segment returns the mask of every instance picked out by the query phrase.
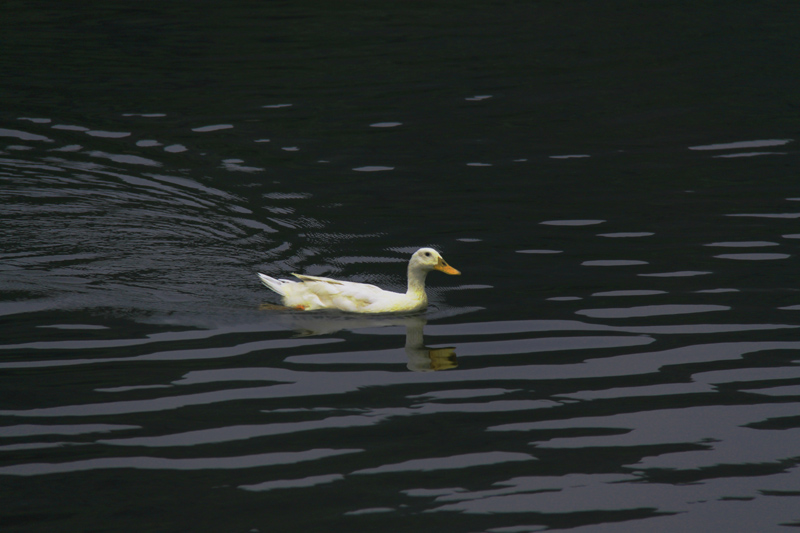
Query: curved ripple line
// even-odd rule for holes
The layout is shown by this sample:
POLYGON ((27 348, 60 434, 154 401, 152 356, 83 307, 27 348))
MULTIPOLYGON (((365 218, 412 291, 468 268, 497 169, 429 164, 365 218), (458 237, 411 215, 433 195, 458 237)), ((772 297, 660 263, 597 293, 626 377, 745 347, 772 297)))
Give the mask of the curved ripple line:
POLYGON ((469 356, 503 354, 534 353, 559 351, 615 348, 647 345, 656 342, 654 338, 647 336, 579 336, 577 337, 554 337, 530 339, 479 342, 463 344, 459 344, 457 348, 458 357, 469 356))
POLYGON ((586 266, 631 266, 646 265, 650 263, 640 260, 589 260, 581 263, 581 265, 586 266))
POLYGON ((638 274, 638 276, 645 277, 690 277, 695 276, 713 274, 709 271, 676 271, 674 272, 655 273, 643 274, 638 274))
POLYGON ((119 439, 106 439, 99 442, 104 444, 126 446, 167 447, 190 446, 244 440, 260 437, 321 429, 355 427, 373 425, 383 421, 385 417, 376 416, 370 417, 353 415, 351 416, 333 416, 321 420, 254 425, 232 426, 193 431, 178 434, 149 437, 142 437, 119 439))
POLYGON ((715 258, 737 260, 747 260, 754 261, 786 259, 792 256, 790 254, 776 253, 742 253, 738 254, 723 254, 714 256, 715 258))
MULTIPOLYGON (((568 320, 515 320, 441 325, 437 324, 425 326, 425 336, 445 336, 502 335, 512 333, 566 331, 595 331, 637 333, 642 334, 716 333, 734 331, 749 331, 798 328, 800 325, 776 324, 695 324, 654 326, 616 326, 568 320)), ((393 328, 383 328, 383 330, 363 331, 359 333, 379 334, 388 333, 393 328)))
POLYGON ((689 304, 684 305, 676 304, 666 304, 664 305, 657 305, 622 308, 593 309, 576 311, 576 314, 597 318, 626 318, 689 314, 731 310, 730 306, 715 305, 689 304))
POLYGON ((631 432, 616 435, 568 437, 553 439, 538 444, 539 447, 561 448, 566 447, 582 447, 586 445, 585 441, 590 440, 596 442, 598 446, 623 446, 644 445, 669 442, 697 442, 722 429, 733 427, 740 428, 746 424, 780 416, 791 416, 797 414, 797 404, 759 404, 755 405, 726 405, 696 406, 597 416, 580 417, 561 420, 552 420, 504 424, 487 428, 487 431, 528 431, 546 429, 604 428, 627 429, 631 432), (669 441, 665 441, 665 427, 670 428, 669 441))
POLYGON ((779 243, 774 242, 770 241, 726 241, 722 242, 717 242, 706 244, 703 246, 712 247, 718 247, 741 248, 764 247, 779 246, 779 243))
POLYGON ((414 471, 423 472, 439 470, 458 469, 512 462, 538 460, 534 456, 524 453, 496 451, 458 455, 448 457, 417 459, 365 469, 355 471, 351 474, 377 474, 414 471))
POLYGON ((278 465, 293 464, 346 454, 363 452, 363 449, 314 449, 301 452, 277 452, 235 457, 220 457, 177 459, 150 457, 124 457, 102 458, 62 463, 31 463, 0 467, 0 475, 10 475, 27 476, 86 471, 104 469, 116 469, 127 468, 153 470, 223 470, 251 468, 278 465))
MULTIPOLYGON (((227 347, 204 348, 180 350, 169 350, 130 357, 83 359, 66 360, 62 359, 31 361, 19 361, 0 364, 0 368, 44 368, 93 364, 145 361, 164 361, 229 358, 263 350, 271 350, 303 346, 343 342, 343 339, 330 338, 328 339, 287 339, 251 342, 227 347)), ((74 341, 78 344, 82 341, 74 341)))
POLYGON ((559 403, 547 400, 513 400, 509 401, 495 401, 480 403, 441 403, 431 402, 410 408, 392 408, 372 410, 363 415, 334 416, 313 421, 279 423, 259 425, 233 426, 207 429, 162 436, 99 440, 98 443, 111 445, 157 447, 183 447, 245 440, 273 435, 290 434, 321 429, 360 427, 376 425, 391 417, 403 417, 455 412, 460 413, 474 413, 526 411, 556 407, 559 403))
POLYGON ((800 378, 800 365, 790 366, 735 369, 703 372, 692 376, 693 382, 712 384, 748 383, 750 382, 780 380, 784 380, 800 378))
POLYGON ((67 341, 44 341, 25 343, 0 345, 0 349, 39 349, 56 350, 60 349, 69 350, 104 349, 164 342, 179 342, 208 339, 218 336, 232 334, 271 331, 279 331, 278 326, 270 329, 265 325, 258 325, 257 330, 252 324, 243 326, 229 327, 205 330, 172 331, 161 333, 152 333, 140 338, 99 340, 67 341))
MULTIPOLYGON (((585 336, 581 337, 556 337, 463 343, 458 344, 456 349, 458 356, 476 356, 502 354, 537 353, 559 351, 597 349, 636 346, 646 345, 656 341, 652 338, 644 336, 585 336)), ((355 352, 323 353, 287 357, 285 361, 289 363, 307 364, 393 364, 399 361, 398 349, 355 352)))
POLYGON ((55 142, 49 138, 44 136, 23 131, 19 130, 15 130, 3 128, 0 128, 0 137, 13 137, 21 140, 28 141, 32 141, 55 142))
POLYGON ((800 213, 744 213, 740 214, 728 214, 725 216, 734 217, 744 217, 761 218, 784 219, 791 219, 800 218, 800 213))
POLYGON ((592 225, 601 224, 606 222, 606 220, 596 219, 571 219, 567 220, 552 220, 544 221, 540 222, 541 225, 560 226, 568 226, 572 227, 587 226, 592 225))
POLYGON ((667 294, 667 291, 657 290, 616 290, 614 291, 607 291, 594 293, 590 296, 599 297, 617 297, 624 296, 622 297, 635 296, 647 296, 667 294))
POLYGON ((634 238, 654 236, 654 232, 617 232, 615 233, 611 233, 597 234, 601 237, 614 238, 634 238))
POLYGON ((113 424, 86 424, 64 425, 49 425, 21 424, 20 425, 8 426, 0 428, 0 438, 8 438, 47 435, 80 435, 92 433, 105 433, 115 431, 141 429, 142 426, 113 424))
POLYGON ((244 490, 257 492, 288 488, 302 488, 325 484, 344 479, 344 476, 340 474, 332 474, 328 475, 313 476, 305 478, 288 480, 279 480, 269 481, 261 483, 249 485, 241 485, 237 487, 244 490))
POLYGON ((723 150, 749 148, 759 148, 775 146, 781 146, 792 142, 792 139, 769 139, 767 140, 741 141, 735 142, 693 146, 688 148, 690 150, 702 151, 715 150, 723 150))

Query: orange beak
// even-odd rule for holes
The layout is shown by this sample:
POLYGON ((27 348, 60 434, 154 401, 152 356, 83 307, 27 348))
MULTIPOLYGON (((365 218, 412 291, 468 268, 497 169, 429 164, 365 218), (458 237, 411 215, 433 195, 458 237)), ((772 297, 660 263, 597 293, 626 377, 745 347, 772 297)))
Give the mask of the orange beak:
POLYGON ((460 275, 460 271, 452 267, 446 263, 443 259, 439 258, 438 263, 434 267, 434 269, 438 270, 444 273, 451 275, 460 275))

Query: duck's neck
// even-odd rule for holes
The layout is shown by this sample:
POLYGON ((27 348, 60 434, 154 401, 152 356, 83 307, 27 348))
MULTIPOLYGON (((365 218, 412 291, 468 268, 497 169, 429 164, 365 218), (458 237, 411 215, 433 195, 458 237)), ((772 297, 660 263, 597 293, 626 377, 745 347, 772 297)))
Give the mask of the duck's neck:
POLYGON ((415 299, 425 305, 427 304, 427 297, 425 289, 425 280, 427 275, 427 271, 409 266, 408 273, 408 287, 406 295, 415 299))

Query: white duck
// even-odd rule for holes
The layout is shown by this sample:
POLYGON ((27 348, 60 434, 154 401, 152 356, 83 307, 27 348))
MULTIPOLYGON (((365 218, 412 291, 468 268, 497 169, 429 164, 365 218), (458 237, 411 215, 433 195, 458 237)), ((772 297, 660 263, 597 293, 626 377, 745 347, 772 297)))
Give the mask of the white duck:
POLYGON ((391 313, 420 311, 426 308, 428 303, 425 287, 425 279, 429 271, 436 270, 452 275, 459 275, 460 272, 447 264, 438 252, 430 248, 421 248, 412 255, 408 268, 408 288, 406 293, 400 293, 383 290, 374 285, 336 280, 328 278, 294 274, 300 281, 278 279, 259 273, 260 280, 266 287, 283 296, 283 304, 287 307, 303 310, 334 309, 358 313, 391 313))

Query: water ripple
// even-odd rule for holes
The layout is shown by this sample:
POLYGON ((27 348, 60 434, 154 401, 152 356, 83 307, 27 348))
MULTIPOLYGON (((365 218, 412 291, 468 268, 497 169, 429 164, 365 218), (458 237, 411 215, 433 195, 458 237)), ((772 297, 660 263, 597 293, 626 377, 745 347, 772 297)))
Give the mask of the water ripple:
POLYGON ((146 470, 216 470, 249 469, 259 467, 299 463, 307 461, 313 461, 346 454, 364 452, 360 449, 313 449, 302 452, 280 452, 232 457, 220 457, 175 459, 154 457, 120 457, 102 458, 60 463, 28 463, 4 467, 0 467, 0 475, 28 476, 108 469, 124 469, 128 468, 146 470))

